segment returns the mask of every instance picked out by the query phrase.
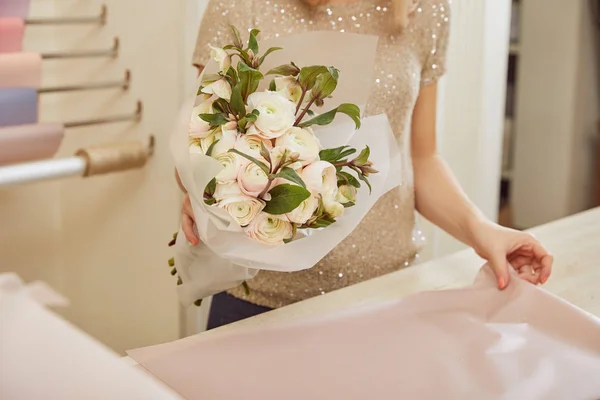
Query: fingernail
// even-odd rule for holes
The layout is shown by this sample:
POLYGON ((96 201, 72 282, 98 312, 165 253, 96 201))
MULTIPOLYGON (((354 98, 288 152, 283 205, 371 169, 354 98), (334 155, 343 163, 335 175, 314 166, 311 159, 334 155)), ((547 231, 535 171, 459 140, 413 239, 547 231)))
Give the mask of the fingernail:
POLYGON ((505 285, 504 277, 503 279, 501 276, 498 280, 499 286, 500 289, 504 289, 505 285))

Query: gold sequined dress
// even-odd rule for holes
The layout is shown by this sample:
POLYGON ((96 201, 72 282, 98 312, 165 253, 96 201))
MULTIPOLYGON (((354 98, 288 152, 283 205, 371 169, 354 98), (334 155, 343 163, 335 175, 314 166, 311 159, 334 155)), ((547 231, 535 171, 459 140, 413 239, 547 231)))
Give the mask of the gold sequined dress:
POLYGON ((203 66, 209 57, 207 44, 220 45, 231 42, 230 24, 242 29, 256 28, 261 30, 261 39, 321 30, 328 30, 379 35, 374 77, 374 88, 367 106, 367 115, 387 114, 404 157, 402 170, 403 184, 380 199, 353 233, 314 267, 308 270, 291 273, 262 271, 249 283, 250 295, 246 296, 242 288, 236 288, 228 292, 234 296, 262 306, 276 308, 395 271, 408 265, 416 256, 423 239, 415 230, 415 208, 413 174, 410 152, 410 126, 412 114, 421 86, 435 82, 444 72, 450 13, 449 0, 421 0, 417 2, 406 29, 400 30, 393 24, 391 0, 359 0, 348 3, 335 3, 311 7, 298 0, 210 0, 200 30, 193 62, 203 66))

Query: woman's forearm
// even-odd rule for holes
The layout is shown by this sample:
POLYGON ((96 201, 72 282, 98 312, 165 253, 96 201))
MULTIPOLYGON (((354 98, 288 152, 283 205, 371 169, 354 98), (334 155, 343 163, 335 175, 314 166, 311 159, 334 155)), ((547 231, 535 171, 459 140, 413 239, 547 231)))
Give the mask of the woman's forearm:
POLYGON ((458 240, 473 247, 473 231, 477 226, 486 221, 486 219, 479 209, 469 200, 446 163, 438 153, 427 156, 413 158, 413 163, 415 178, 416 209, 427 219, 447 232, 458 240))

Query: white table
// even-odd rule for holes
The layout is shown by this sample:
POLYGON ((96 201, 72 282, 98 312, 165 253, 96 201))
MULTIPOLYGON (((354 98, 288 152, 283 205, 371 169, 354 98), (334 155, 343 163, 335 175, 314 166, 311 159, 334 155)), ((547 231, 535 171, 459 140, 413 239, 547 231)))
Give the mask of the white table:
MULTIPOLYGON (((288 321, 330 313, 361 304, 377 302, 400 298, 423 291, 455 288, 470 285, 484 262, 471 250, 465 250, 449 256, 427 262, 384 276, 279 309, 210 331, 200 333, 200 335, 211 335, 243 328, 288 321)), ((552 276, 545 286, 546 289, 580 308, 600 317, 600 207, 531 230, 544 244, 555 257, 552 276)))

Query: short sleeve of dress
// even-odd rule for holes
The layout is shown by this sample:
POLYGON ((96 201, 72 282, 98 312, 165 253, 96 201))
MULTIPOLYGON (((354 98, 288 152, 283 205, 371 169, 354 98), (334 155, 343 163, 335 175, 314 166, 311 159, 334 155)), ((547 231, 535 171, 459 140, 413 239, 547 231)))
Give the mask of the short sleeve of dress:
POLYGON ((427 11, 431 12, 431 18, 429 18, 429 26, 428 33, 431 39, 426 50, 426 54, 421 76, 421 85, 428 85, 436 82, 446 73, 446 59, 449 37, 451 12, 449 2, 440 0, 433 0, 431 5, 432 9, 427 11))
POLYGON ((205 12, 200 26, 192 59, 192 65, 204 65, 210 60, 210 52, 208 48, 209 44, 215 46, 221 47, 233 40, 231 25, 236 26, 244 36, 244 31, 249 27, 245 26, 250 24, 251 17, 247 5, 251 1, 245 0, 210 0, 205 12))

